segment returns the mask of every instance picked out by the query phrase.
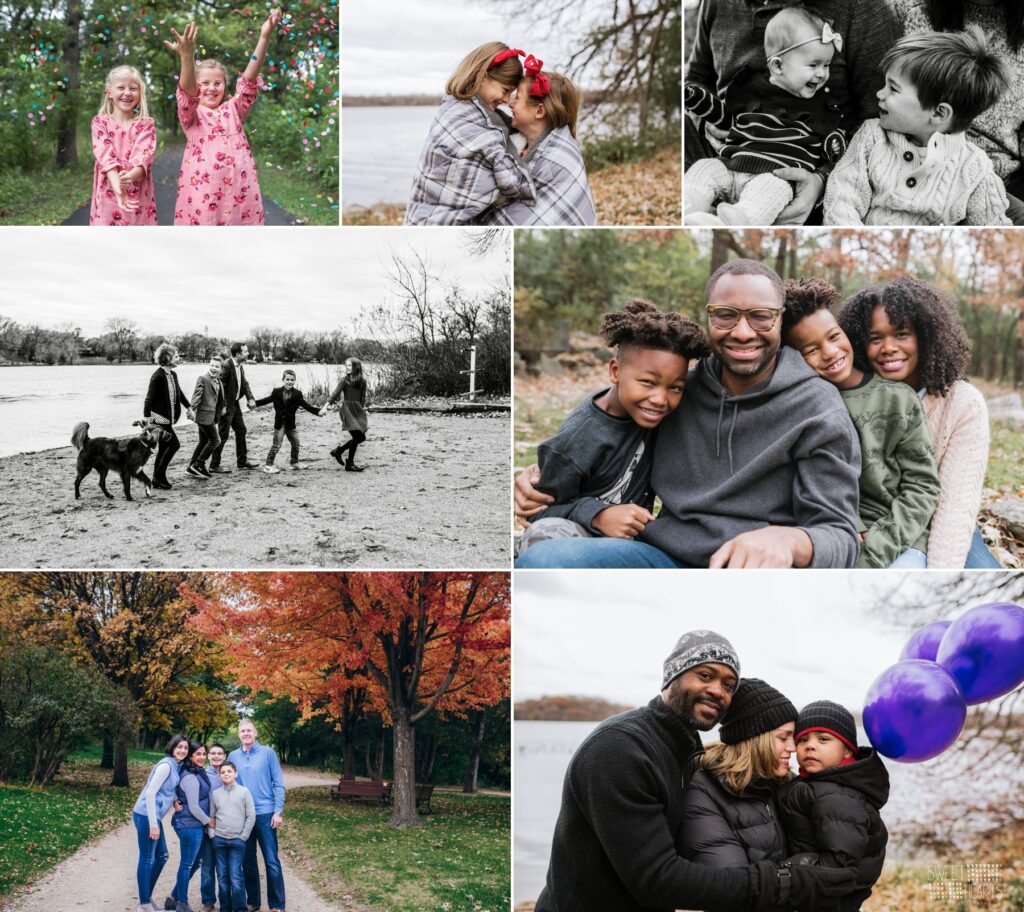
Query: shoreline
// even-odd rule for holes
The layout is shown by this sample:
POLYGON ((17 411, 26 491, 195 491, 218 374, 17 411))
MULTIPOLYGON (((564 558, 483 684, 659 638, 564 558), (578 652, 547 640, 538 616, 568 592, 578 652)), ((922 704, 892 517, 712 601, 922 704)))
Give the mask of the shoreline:
MULTIPOLYGON (((140 482, 132 480, 132 503, 125 500, 119 476, 110 474, 106 483, 114 498, 108 501, 99 489, 95 471, 82 480, 80 501, 72 494, 77 456, 71 445, 0 458, 0 521, 7 530, 2 562, 4 569, 77 568, 205 569, 358 567, 362 568, 491 567, 507 569, 512 559, 506 518, 511 505, 506 463, 512 422, 508 412, 443 413, 371 412, 367 442, 360 446, 357 459, 365 472, 347 473, 328 452, 348 436, 333 411, 322 419, 301 412, 298 421, 301 472, 290 469, 288 440, 276 457, 277 474, 235 468, 235 443, 229 438, 222 462, 232 472, 201 481, 184 473, 198 437, 196 425, 182 421, 175 428, 182 446, 167 471, 173 490, 154 490, 148 499, 140 482)), ((263 465, 273 434, 273 410, 246 412, 248 460, 263 465)), ((152 478, 152 456, 143 469, 152 478)))

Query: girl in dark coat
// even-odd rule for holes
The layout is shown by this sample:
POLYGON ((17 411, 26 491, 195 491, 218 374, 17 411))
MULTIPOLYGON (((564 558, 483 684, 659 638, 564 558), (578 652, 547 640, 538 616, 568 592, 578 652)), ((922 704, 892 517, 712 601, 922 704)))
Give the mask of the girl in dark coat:
POLYGON ((779 813, 792 853, 817 853, 818 863, 827 866, 854 868, 857 872, 856 889, 840 900, 840 912, 856 912, 868 897, 882 870, 887 840, 887 831, 878 811, 887 801, 889 790, 888 772, 876 752, 870 748, 858 748, 856 727, 852 714, 842 706, 828 701, 817 701, 806 706, 798 716, 796 736, 800 776, 781 788, 778 797, 779 813))
POLYGON ((177 348, 166 342, 157 348, 154 357, 158 367, 150 379, 144 405, 144 416, 167 432, 160 440, 154 464, 153 488, 169 490, 172 486, 166 476, 168 465, 181 445, 173 428, 181 416, 182 402, 188 403, 188 399, 182 390, 174 369, 181 361, 177 348))
POLYGON ((368 423, 366 408, 367 385, 363 375, 361 361, 355 358, 348 358, 344 365, 345 374, 340 381, 320 414, 325 414, 327 406, 341 401, 340 414, 343 429, 351 435, 349 441, 331 451, 331 455, 348 471, 361 472, 363 468, 355 465, 354 461, 357 448, 366 438, 368 423), (348 459, 343 461, 342 454, 348 449, 348 459))
POLYGON ((690 780, 684 800, 684 820, 678 839, 679 854, 692 861, 713 866, 745 865, 768 860, 777 863, 785 862, 788 854, 785 837, 775 811, 775 794, 779 786, 790 778, 789 759, 795 748, 793 736, 797 712, 795 706, 779 692, 758 678, 744 678, 737 689, 719 733, 722 742, 708 745, 701 760, 701 767, 690 780))

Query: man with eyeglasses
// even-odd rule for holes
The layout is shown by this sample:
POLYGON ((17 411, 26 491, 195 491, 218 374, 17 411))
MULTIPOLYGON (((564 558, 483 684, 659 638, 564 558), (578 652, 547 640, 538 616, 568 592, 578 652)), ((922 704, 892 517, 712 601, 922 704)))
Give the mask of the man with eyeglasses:
MULTIPOLYGON (((603 538, 540 542, 516 561, 516 568, 591 567, 673 568, 852 567, 858 553, 857 514, 859 499, 860 452, 857 434, 836 388, 820 379, 797 352, 781 346, 782 282, 773 269, 758 261, 739 259, 726 263, 711 276, 706 289, 711 354, 691 370, 681 405, 661 423, 655 447, 651 485, 662 501, 661 513, 634 540, 603 538)), ((552 500, 532 487, 538 479, 531 466, 516 482, 516 512, 531 516, 552 500)))

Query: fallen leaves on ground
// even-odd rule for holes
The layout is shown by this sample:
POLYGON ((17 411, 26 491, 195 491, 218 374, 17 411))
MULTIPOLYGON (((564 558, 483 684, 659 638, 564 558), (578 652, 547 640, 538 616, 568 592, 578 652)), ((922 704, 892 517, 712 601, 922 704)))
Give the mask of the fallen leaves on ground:
POLYGON ((681 188, 682 172, 679 149, 668 148, 659 151, 650 159, 605 168, 588 175, 600 225, 681 225, 681 188))

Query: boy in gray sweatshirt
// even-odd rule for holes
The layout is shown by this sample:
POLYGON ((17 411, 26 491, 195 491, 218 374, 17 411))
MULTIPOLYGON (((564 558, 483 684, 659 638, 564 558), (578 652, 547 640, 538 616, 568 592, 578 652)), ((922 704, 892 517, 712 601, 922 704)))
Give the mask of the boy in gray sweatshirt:
POLYGON ((255 824, 256 819, 254 801, 248 789, 236 783, 237 769, 231 761, 225 761, 220 768, 220 777, 224 787, 210 793, 211 825, 209 832, 212 837, 217 865, 217 877, 219 888, 220 909, 224 912, 247 912, 246 895, 243 872, 243 864, 247 840, 255 824))

